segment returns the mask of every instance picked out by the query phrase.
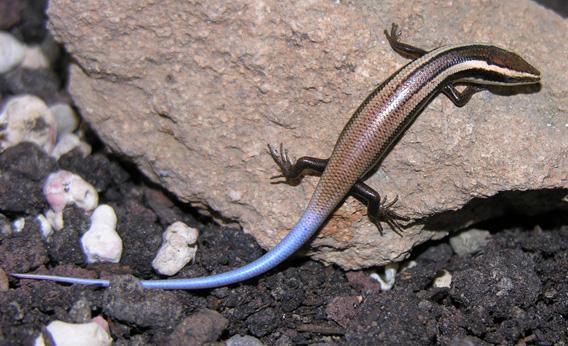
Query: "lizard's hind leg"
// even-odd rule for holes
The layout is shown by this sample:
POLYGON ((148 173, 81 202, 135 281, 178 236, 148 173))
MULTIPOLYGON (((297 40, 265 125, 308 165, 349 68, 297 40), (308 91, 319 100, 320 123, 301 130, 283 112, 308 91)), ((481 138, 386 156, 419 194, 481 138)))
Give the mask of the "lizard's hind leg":
MULTIPOLYGON (((399 221, 408 221, 408 218, 401 216, 391 209, 397 201, 399 197, 395 197, 392 201, 388 202, 386 196, 381 200, 380 194, 363 182, 358 180, 351 189, 349 194, 356 198, 361 202, 367 206, 369 219, 377 226, 380 233, 383 234, 383 229, 381 222, 387 223, 394 232, 401 235, 404 227, 399 221)), ((289 156, 288 152, 281 143, 279 150, 268 144, 268 149, 270 154, 279 167, 281 174, 271 177, 271 179, 285 178, 283 181, 277 181, 272 183, 280 183, 284 182, 293 185, 298 185, 305 174, 311 174, 320 176, 326 168, 328 160, 305 156, 300 158, 293 163, 289 156)))

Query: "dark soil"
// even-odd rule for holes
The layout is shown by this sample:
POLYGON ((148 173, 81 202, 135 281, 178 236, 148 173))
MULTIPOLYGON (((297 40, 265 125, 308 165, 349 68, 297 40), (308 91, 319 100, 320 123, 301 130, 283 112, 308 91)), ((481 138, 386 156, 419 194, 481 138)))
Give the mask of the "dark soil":
POLYGON ((167 195, 138 179, 132 180, 119 164, 96 154, 83 161, 71 153, 57 163, 32 144, 21 144, 0 154, 1 174, 11 179, 2 181, 0 209, 9 221, 17 217, 27 217, 24 231, 0 238, 0 267, 6 272, 37 272, 86 277, 112 277, 113 285, 109 289, 65 285, 48 282, 10 279, 10 289, 0 294, 0 344, 30 344, 43 326, 56 319, 78 323, 101 313, 110 322, 113 339, 126 343, 133 338, 139 342, 158 344, 183 340, 197 344, 226 339, 235 334, 255 336, 267 344, 308 344, 321 342, 345 344, 454 344, 462 342, 508 344, 530 341, 542 344, 558 343, 568 339, 568 226, 544 231, 540 228, 499 230, 493 234, 492 240, 479 254, 459 258, 445 241, 423 247, 414 259, 417 265, 400 273, 393 291, 384 292, 363 272, 346 272, 308 260, 290 261, 268 274, 244 284, 198 292, 144 290, 137 285, 134 278, 156 278, 150 264, 160 244, 162 231, 173 220, 181 220, 200 229, 200 245, 196 261, 175 276, 181 278, 223 272, 250 262, 263 253, 251 237, 237 230, 224 228, 196 219, 186 208, 168 199, 167 195), (32 191, 41 191, 42 178, 61 167, 63 162, 67 170, 79 172, 87 166, 100 173, 99 178, 83 176, 96 186, 104 186, 100 199, 116 208, 119 221, 118 230, 126 247, 120 264, 95 265, 86 270, 78 238, 88 228, 88 219, 82 210, 72 207, 65 209, 66 227, 47 243, 41 237, 34 217, 46 207, 32 191), (432 282, 437 273, 445 269, 453 274, 451 289, 434 288, 432 282), (87 305, 86 312, 77 314, 77 304, 87 305), (197 324, 203 326, 198 333, 190 331, 197 324))
MULTIPOLYGON (((462 257, 455 255, 446 241, 421 246, 413 257, 417 265, 398 274, 395 288, 383 293, 364 271, 347 272, 306 259, 290 260, 268 274, 242 284, 205 291, 166 291, 141 289, 134 278, 157 279, 150 264, 161 242, 162 232, 174 221, 182 221, 200 230, 197 259, 174 277, 183 278, 219 273, 249 263, 263 253, 254 240, 237 229, 223 228, 200 216, 188 206, 180 204, 159 188, 151 185, 131 166, 106 155, 102 145, 95 143, 96 153, 84 159, 76 152, 55 161, 32 144, 21 144, 0 154, 0 345, 31 344, 43 327, 53 320, 81 323, 101 314, 109 323, 115 344, 202 344, 225 340, 235 335, 252 335, 268 345, 315 344, 384 345, 405 345, 566 344, 568 340, 568 230, 565 215, 551 214, 537 218, 524 217, 520 224, 512 216, 484 224, 492 230, 492 240, 479 253, 462 257), (111 204, 119 219, 118 232, 125 243, 121 263, 85 266, 78 238, 88 229, 89 218, 82 210, 72 207, 65 209, 65 228, 54 235, 47 244, 41 236, 35 217, 48 208, 41 191, 46 175, 59 169, 74 171, 99 189, 101 203, 111 204), (89 278, 101 277, 113 279, 109 289, 6 278, 1 272, 33 272, 89 278), (452 273, 452 288, 435 288, 431 283, 442 269, 452 273), (9 234, 1 231, 22 216, 26 222, 22 232, 9 234), (2 292, 7 279, 9 287, 2 292)), ((32 41, 43 35, 37 24, 43 7, 35 5, 37 18, 17 21, 10 28, 23 40, 32 41)), ((2 97, 22 91, 9 83, 1 83, 2 97)))

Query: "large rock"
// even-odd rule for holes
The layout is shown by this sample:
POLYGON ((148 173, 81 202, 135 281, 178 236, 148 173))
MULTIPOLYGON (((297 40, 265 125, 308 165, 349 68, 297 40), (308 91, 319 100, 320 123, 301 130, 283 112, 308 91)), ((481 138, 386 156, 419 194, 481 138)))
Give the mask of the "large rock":
POLYGON ((509 208, 517 208, 525 214, 559 207, 568 187, 567 44, 567 21, 529 1, 442 2, 437 5, 425 0, 406 1, 358 2, 311 1, 285 2, 273 0, 206 1, 114 2, 112 7, 99 0, 78 1, 51 0, 49 10, 52 31, 74 57, 77 64, 70 72, 70 90, 83 115, 112 149, 132 159, 152 179, 185 200, 210 211, 224 220, 237 221, 268 250, 292 228, 308 201, 318 178, 306 178, 301 186, 270 185, 269 177, 279 172, 266 150, 266 144, 283 142, 294 156, 328 157, 341 130, 357 106, 374 87, 407 62, 391 50, 382 33, 394 20, 402 26, 404 41, 429 49, 445 44, 484 41, 515 50, 543 72, 542 89, 502 89, 500 95, 488 92, 477 94, 465 108, 457 108, 442 95, 433 101, 368 182, 384 195, 401 197, 396 210, 418 221, 401 238, 389 230, 382 237, 366 216, 366 207, 349 197, 310 245, 313 257, 352 269, 403 259, 413 246, 451 231, 498 215, 509 208))

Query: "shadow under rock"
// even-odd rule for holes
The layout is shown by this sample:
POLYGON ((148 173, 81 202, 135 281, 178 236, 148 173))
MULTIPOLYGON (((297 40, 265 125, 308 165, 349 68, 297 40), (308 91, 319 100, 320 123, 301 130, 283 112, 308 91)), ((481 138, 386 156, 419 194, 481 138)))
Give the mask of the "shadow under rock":
POLYGON ((504 226, 533 226, 537 224, 551 228, 568 223, 568 189, 544 189, 540 190, 520 191, 506 191, 500 192, 493 196, 485 198, 474 198, 460 209, 455 211, 446 211, 430 217, 424 220, 424 228, 428 230, 452 230, 463 229, 475 224, 485 229, 494 229, 496 224, 504 226))

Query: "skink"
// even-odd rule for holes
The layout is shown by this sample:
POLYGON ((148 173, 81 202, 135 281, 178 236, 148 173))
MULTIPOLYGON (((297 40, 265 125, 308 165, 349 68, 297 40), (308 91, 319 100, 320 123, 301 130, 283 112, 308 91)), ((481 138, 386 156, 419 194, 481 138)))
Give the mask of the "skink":
MULTIPOLYGON (((308 170, 322 175, 305 211, 295 226, 279 244, 260 258, 245 266, 220 274, 196 278, 140 281, 143 287, 154 289, 204 289, 234 284, 257 276, 275 267, 293 254, 309 240, 347 195, 352 195, 367 204, 369 217, 382 233, 381 222, 387 223, 396 233, 401 231, 401 222, 407 219, 395 213, 391 208, 396 200, 388 202, 362 180, 370 170, 379 164, 397 140, 413 122, 416 117, 436 94, 443 93, 457 106, 464 106, 476 92, 483 90, 485 85, 518 85, 539 83, 541 73, 515 53, 491 45, 475 44, 446 46, 428 51, 400 42, 397 27, 394 23, 389 34, 385 29, 385 34, 393 50, 403 56, 414 60, 403 67, 374 90, 358 108, 341 133, 329 159, 302 157, 293 164, 289 159, 286 150, 277 150, 269 146, 270 153, 280 168, 282 177, 288 182, 299 181, 308 170), (455 87, 456 83, 467 85, 460 93, 455 87)), ((39 279, 78 284, 109 286, 109 280, 92 279, 30 274, 11 274, 22 279, 39 279)))

